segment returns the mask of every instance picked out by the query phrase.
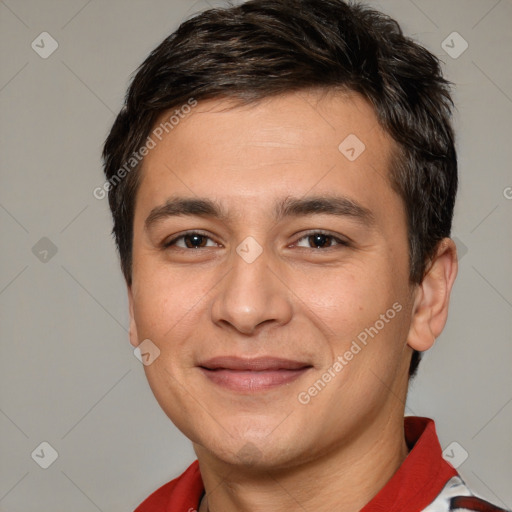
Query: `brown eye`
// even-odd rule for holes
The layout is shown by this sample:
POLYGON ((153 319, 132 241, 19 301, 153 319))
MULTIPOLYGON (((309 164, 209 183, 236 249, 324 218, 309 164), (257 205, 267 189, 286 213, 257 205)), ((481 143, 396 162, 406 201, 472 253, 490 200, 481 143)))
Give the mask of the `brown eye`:
POLYGON ((189 232, 176 237, 169 241, 164 243, 164 248, 169 248, 174 246, 183 249, 196 249, 208 247, 218 247, 218 244, 213 241, 210 237, 202 233, 196 232, 189 232))
POLYGON ((207 237, 204 236, 199 234, 193 234, 191 235, 185 235, 183 238, 187 247, 190 248, 204 247, 205 246, 207 241, 207 237))
POLYGON ((297 246, 315 249, 328 249, 337 246, 348 246, 348 242, 345 241, 328 233, 320 232, 312 232, 304 236, 297 241, 297 246))
POLYGON ((308 241, 311 246, 317 248, 321 248, 326 246, 330 246, 333 240, 333 237, 323 234, 319 233, 317 234, 311 235, 308 237, 308 241))

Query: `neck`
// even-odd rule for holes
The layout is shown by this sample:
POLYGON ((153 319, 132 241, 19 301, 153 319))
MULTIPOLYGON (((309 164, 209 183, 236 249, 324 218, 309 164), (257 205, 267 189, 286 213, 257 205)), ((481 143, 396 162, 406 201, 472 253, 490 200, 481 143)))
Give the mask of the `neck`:
POLYGON ((287 512, 297 509, 297 505, 304 510, 350 512, 358 511, 366 505, 388 481, 400 466, 408 453, 403 430, 403 412, 398 416, 395 411, 385 419, 371 424, 351 442, 337 447, 306 463, 280 470, 245 471, 224 463, 196 446, 202 476, 206 491, 199 512, 221 510, 225 512, 262 512, 270 509, 276 512, 287 512))

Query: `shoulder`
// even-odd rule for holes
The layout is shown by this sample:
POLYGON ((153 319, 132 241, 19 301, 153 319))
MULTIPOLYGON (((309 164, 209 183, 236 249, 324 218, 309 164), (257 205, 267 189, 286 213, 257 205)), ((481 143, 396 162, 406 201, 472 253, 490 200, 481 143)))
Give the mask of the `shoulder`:
POLYGON ((507 512, 506 510, 490 503, 477 495, 471 491, 459 475, 451 478, 446 484, 436 499, 422 512, 507 512))
POLYGON ((154 492, 136 508, 134 512, 169 512, 172 510, 182 510, 185 512, 190 509, 195 510, 198 504, 204 489, 203 483, 200 473, 198 461, 196 460, 189 466, 185 472, 175 479, 165 484, 154 492))

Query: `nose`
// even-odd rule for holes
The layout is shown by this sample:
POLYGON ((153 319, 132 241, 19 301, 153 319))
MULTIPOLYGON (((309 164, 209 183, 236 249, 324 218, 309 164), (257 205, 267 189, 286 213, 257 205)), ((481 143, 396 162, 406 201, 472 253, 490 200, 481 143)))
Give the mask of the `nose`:
POLYGON ((291 292, 278 276, 278 272, 274 270, 269 251, 264 250, 258 258, 250 263, 234 251, 230 262, 231 268, 217 288, 217 293, 214 297, 211 308, 212 321, 216 324, 225 327, 229 326, 244 334, 249 335, 253 334, 265 325, 281 326, 289 322, 292 316, 291 292))

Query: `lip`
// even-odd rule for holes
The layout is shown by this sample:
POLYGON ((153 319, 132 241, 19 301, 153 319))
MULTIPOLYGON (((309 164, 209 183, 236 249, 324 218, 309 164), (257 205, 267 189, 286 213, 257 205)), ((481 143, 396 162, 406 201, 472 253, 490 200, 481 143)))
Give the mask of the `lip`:
POLYGON ((212 382, 222 387, 239 392, 252 392, 266 390, 290 383, 297 379, 312 368, 311 364, 299 361, 280 358, 266 357, 251 358, 251 359, 229 356, 219 356, 200 363, 198 366, 202 373, 212 382))

